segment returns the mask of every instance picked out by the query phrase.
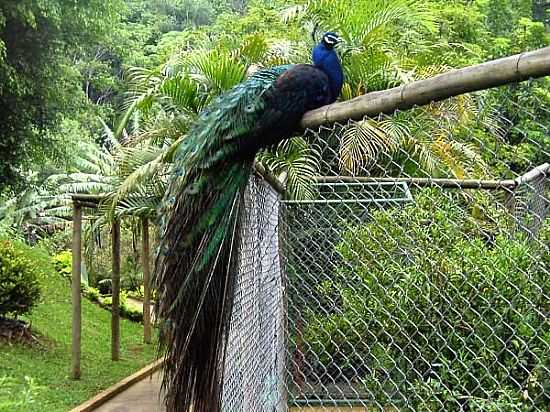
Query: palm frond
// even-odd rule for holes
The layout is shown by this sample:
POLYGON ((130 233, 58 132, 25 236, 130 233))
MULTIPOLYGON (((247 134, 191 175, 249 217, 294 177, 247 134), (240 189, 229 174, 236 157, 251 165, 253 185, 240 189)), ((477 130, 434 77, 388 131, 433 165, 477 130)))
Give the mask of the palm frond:
POLYGON ((244 40, 242 45, 238 51, 238 55, 243 61, 247 65, 255 63, 261 62, 269 51, 270 49, 268 43, 263 35, 256 33, 257 34, 248 35, 244 40))
POLYGON ((206 100, 200 93, 200 85, 185 74, 181 74, 176 76, 168 78, 162 82, 158 91, 163 95, 171 99, 175 109, 181 111, 191 111, 198 114, 204 107, 206 100))
POLYGON ((358 174, 362 170, 373 164, 379 156, 383 153, 391 154, 395 151, 401 141, 408 136, 408 129, 404 126, 393 122, 389 119, 379 121, 372 119, 366 119, 359 122, 353 122, 345 128, 341 140, 339 154, 344 170, 353 175, 358 174))
POLYGON ((279 14, 281 19, 284 23, 289 23, 300 18, 304 17, 307 7, 306 5, 292 5, 285 8, 281 10, 279 14))
POLYGON ((189 57, 191 77, 207 85, 209 89, 213 89, 216 94, 222 91, 228 90, 237 84, 243 81, 246 75, 246 67, 229 54, 218 51, 213 51, 209 52, 198 52, 189 57))
POLYGON ((301 137, 298 137, 293 139, 284 141, 279 144, 275 151, 265 151, 259 154, 258 159, 266 168, 276 175, 282 177, 285 181, 288 196, 292 199, 310 199, 315 196, 314 177, 318 175, 321 154, 313 148, 301 137))

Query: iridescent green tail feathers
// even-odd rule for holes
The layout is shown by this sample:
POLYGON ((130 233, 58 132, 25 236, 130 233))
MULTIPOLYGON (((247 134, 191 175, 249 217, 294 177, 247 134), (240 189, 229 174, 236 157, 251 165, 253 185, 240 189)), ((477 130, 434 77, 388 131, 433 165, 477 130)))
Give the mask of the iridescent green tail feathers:
POLYGON ((222 365, 225 347, 225 336, 231 312, 234 280, 239 239, 239 219, 243 202, 243 193, 250 174, 251 166, 250 162, 239 162, 230 166, 224 175, 212 172, 199 177, 183 191, 174 199, 173 210, 165 226, 163 248, 157 257, 157 275, 155 281, 158 292, 157 314, 163 322, 162 344, 165 350, 164 384, 166 391, 166 402, 168 411, 217 411, 221 395, 222 365))
POLYGON ((168 411, 218 412, 220 406, 224 353, 233 297, 233 289, 239 234, 239 218, 243 204, 243 193, 251 173, 255 150, 246 152, 242 150, 243 143, 257 124, 258 114, 264 110, 265 102, 262 97, 285 68, 260 73, 216 99, 202 114, 182 142, 175 156, 169 185, 161 212, 161 236, 154 277, 154 286, 157 291, 156 316, 162 326, 161 348, 165 357, 164 378, 165 400, 168 411))
POLYGON ((154 286, 157 292, 156 316, 162 326, 162 349, 165 354, 164 383, 167 411, 172 412, 219 412, 221 407, 222 387, 226 338, 229 328, 240 240, 240 217, 244 207, 243 194, 251 173, 255 155, 258 151, 292 136, 305 112, 335 100, 327 74, 321 69, 308 65, 278 67, 256 73, 247 80, 213 101, 182 141, 174 160, 170 183, 163 203, 161 236, 154 277, 154 286))

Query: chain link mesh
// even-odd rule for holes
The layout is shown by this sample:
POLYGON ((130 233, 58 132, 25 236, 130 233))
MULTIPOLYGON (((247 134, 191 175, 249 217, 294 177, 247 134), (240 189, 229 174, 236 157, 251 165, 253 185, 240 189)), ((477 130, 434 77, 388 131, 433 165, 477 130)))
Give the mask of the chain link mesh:
POLYGON ((312 180, 314 197, 280 201, 266 183, 252 182, 249 189, 236 302, 230 335, 224 395, 224 411, 326 410, 443 411, 548 411, 550 403, 550 315, 550 123, 549 104, 533 92, 520 98, 506 87, 372 119, 325 127, 307 134, 318 169, 312 180))
POLYGON ((225 411, 284 411, 283 405, 285 373, 284 364, 285 355, 284 328, 285 319, 278 235, 279 195, 265 182, 255 177, 250 181, 245 193, 245 212, 242 216, 237 280, 235 287, 235 303, 232 311, 231 328, 229 332, 222 400, 225 411))

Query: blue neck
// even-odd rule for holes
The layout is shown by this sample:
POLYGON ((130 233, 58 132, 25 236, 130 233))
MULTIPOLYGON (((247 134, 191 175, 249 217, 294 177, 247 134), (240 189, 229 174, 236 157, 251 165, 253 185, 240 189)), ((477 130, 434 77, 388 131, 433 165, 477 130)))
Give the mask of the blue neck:
POLYGON ((336 52, 332 49, 327 48, 322 42, 313 49, 313 60, 314 66, 323 71, 328 77, 330 85, 331 95, 331 102, 334 102, 338 97, 342 89, 344 79, 342 67, 340 61, 336 52))

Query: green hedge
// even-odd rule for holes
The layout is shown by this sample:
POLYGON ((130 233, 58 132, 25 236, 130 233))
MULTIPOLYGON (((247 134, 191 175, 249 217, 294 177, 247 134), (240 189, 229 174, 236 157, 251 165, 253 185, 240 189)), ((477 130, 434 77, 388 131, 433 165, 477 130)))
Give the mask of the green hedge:
MULTIPOLYGON (((130 305, 127 300, 128 295, 126 291, 120 291, 120 315, 123 317, 136 322, 143 322, 143 312, 142 308, 138 308, 130 305)), ((95 288, 91 287, 83 287, 83 293, 90 301, 98 303, 100 306, 110 310, 112 305, 112 296, 102 296, 99 290, 95 288)))
POLYGON ((41 294, 40 279, 48 274, 51 267, 47 254, 39 249, 33 249, 22 242, 6 239, 0 239, 0 316, 9 317, 16 317, 30 312, 37 303, 41 294))
POLYGON ((367 223, 347 230, 336 248, 343 260, 336 271, 313 285, 315 302, 327 302, 321 310, 304 302, 305 326, 303 336, 309 368, 306 372, 313 380, 320 376, 327 382, 359 380, 358 387, 382 404, 404 402, 424 410, 525 410, 544 403, 544 390, 550 386, 549 376, 544 376, 543 361, 548 358, 550 342, 545 316, 548 311, 547 297, 550 293, 548 249, 538 242, 529 243, 506 232, 509 222, 495 209, 444 196, 434 189, 418 193, 416 204, 386 211, 375 210, 367 223))

